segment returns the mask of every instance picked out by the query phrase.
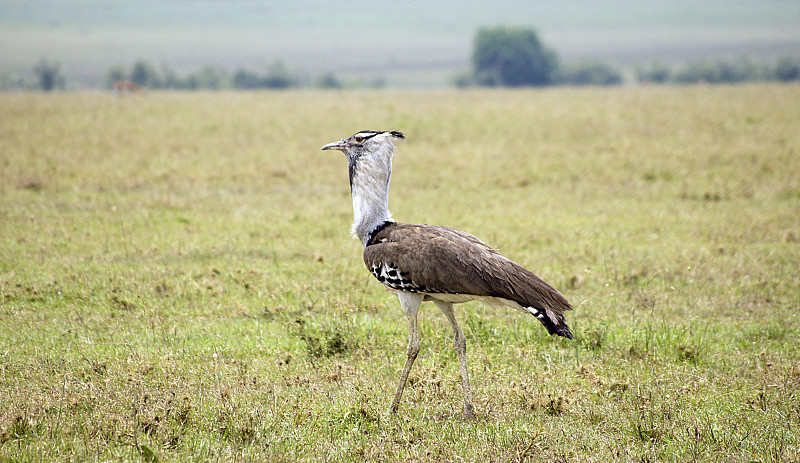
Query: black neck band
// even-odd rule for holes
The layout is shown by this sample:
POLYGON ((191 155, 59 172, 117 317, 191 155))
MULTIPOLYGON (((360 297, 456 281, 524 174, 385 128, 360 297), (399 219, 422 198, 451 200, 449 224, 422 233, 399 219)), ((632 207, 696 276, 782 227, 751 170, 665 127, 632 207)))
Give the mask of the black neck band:
POLYGON ((385 221, 370 232, 365 246, 369 246, 373 244, 373 240, 375 236, 387 227, 395 223, 396 222, 390 221, 385 221))

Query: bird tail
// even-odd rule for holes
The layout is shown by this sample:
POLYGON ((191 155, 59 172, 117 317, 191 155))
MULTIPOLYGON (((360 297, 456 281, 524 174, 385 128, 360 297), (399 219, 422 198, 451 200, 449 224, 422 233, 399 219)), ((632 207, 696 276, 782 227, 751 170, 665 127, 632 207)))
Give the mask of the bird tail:
POLYGON ((537 318, 544 326, 547 330, 549 334, 561 336, 570 339, 575 339, 566 323, 564 316, 545 308, 544 310, 533 307, 524 307, 527 311, 537 318))

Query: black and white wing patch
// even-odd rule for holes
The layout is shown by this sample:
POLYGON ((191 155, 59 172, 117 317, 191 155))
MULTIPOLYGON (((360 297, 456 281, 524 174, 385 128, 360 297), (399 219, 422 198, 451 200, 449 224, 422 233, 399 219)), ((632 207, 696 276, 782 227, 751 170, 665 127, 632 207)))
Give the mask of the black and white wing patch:
POLYGON ((402 271, 385 263, 374 262, 369 268, 375 278, 389 288, 394 290, 419 293, 423 292, 427 292, 428 288, 423 285, 415 284, 410 278, 410 273, 402 271))

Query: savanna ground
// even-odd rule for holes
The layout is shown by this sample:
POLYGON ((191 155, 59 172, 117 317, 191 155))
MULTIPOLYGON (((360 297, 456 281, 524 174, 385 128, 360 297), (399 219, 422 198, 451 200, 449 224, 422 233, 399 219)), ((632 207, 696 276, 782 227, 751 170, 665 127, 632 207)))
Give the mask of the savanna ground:
POLYGON ((4 461, 321 461, 800 461, 800 327, 800 86, 763 86, 438 92, 151 93, 117 98, 100 93, 0 94, 0 459, 4 461), (434 306, 426 304, 421 313, 423 347, 397 415, 386 413, 405 354, 407 328, 399 304, 362 266, 360 243, 348 236, 351 214, 346 162, 340 153, 322 152, 319 147, 361 129, 404 130, 409 138, 398 145, 390 206, 398 220, 448 225, 474 233, 557 286, 576 306, 567 316, 577 341, 551 338, 531 316, 469 302, 457 311, 467 336, 477 418, 461 418, 461 392, 449 325, 434 306))

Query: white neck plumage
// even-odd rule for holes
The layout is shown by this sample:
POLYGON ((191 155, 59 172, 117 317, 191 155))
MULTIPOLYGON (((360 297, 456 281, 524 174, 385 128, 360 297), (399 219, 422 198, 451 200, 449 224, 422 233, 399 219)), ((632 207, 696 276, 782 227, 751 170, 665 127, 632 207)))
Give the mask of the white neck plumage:
POLYGON ((390 141, 381 146, 377 152, 364 154, 349 161, 355 164, 351 169, 351 192, 353 200, 354 219, 351 230, 354 236, 358 237, 365 247, 372 231, 385 222, 393 220, 388 208, 388 194, 392 164, 393 146, 390 141))

